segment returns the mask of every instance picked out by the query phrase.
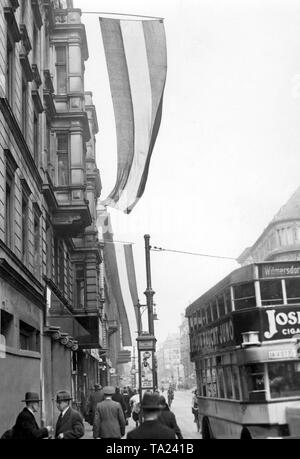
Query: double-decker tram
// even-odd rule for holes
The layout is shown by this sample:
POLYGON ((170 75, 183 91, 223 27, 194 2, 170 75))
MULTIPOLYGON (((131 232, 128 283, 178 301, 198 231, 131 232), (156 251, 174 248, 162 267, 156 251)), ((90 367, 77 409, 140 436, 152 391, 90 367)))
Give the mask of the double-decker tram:
POLYGON ((185 311, 189 321, 191 359, 195 364, 197 380, 199 411, 202 421, 202 435, 204 439, 217 438, 230 438, 251 439, 289 436, 289 418, 295 416, 298 406, 300 414, 300 359, 298 353, 300 349, 300 262, 267 262, 248 265, 234 271, 189 306, 185 311))

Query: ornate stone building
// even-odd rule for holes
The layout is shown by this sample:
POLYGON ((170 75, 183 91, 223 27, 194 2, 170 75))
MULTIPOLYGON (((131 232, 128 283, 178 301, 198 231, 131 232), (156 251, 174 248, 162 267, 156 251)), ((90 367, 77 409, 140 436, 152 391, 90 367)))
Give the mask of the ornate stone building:
POLYGON ((237 260, 242 265, 250 264, 261 261, 277 261, 300 260, 300 186, 284 206, 278 212, 254 244, 253 246, 244 250, 237 260))
POLYGON ((0 352, 0 433, 12 425, 26 391, 39 392, 43 399, 41 416, 46 423, 52 423, 57 415, 53 398, 58 389, 69 389, 77 406, 82 408, 89 387, 100 378, 99 362, 106 351, 107 326, 104 321, 104 278, 101 266, 103 258, 96 225, 96 204, 101 192, 101 182, 95 159, 95 136, 99 129, 91 93, 84 91, 84 63, 88 58, 87 40, 80 10, 74 9, 72 1, 32 0, 0 0, 0 305, 1 311, 0 352))

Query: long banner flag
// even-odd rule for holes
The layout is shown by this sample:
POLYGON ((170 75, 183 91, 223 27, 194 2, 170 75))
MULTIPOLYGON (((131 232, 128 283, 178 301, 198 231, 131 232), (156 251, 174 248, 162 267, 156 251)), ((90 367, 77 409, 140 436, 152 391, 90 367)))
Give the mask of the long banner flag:
POLYGON ((102 204, 116 208, 129 214, 145 191, 151 157, 160 126, 162 114, 163 96, 165 86, 167 67, 166 39, 163 20, 135 20, 103 18, 99 18, 103 40, 115 117, 116 126, 118 159, 117 178, 114 188, 102 204))
POLYGON ((123 346, 130 346, 135 345, 136 336, 138 325, 138 308, 137 310, 138 298, 137 287, 132 246, 131 244, 119 244, 114 242, 110 216, 107 212, 103 212, 98 215, 98 224, 104 244, 104 252, 105 276, 108 283, 108 288, 111 295, 111 303, 116 305, 121 326, 122 332, 122 342, 123 346))

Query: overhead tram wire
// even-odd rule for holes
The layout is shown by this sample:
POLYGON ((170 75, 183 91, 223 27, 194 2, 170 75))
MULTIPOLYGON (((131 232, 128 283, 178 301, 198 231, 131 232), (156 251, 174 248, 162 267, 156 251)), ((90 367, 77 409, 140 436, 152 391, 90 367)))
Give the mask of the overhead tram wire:
POLYGON ((150 248, 152 251, 161 252, 161 251, 168 252, 178 253, 191 255, 198 256, 213 258, 221 259, 225 259, 232 260, 236 261, 236 258, 223 256, 213 255, 200 253, 183 251, 170 249, 166 249, 159 247, 154 246, 150 248))
MULTIPOLYGON (((160 247, 154 246, 150 246, 150 250, 157 252, 170 252, 184 254, 196 256, 200 256, 209 258, 224 259, 235 261, 237 261, 236 258, 232 257, 223 256, 206 254, 195 252, 191 252, 178 250, 170 249, 165 249, 160 247)), ((117 241, 119 240, 113 241, 107 241, 101 240, 100 243, 109 244, 113 244, 117 243, 127 245, 132 245, 136 244, 134 242, 124 241, 117 241)))
MULTIPOLYGON (((128 13, 129 14, 123 13, 104 12, 90 11, 83 11, 82 9, 81 13, 84 14, 104 15, 109 16, 109 15, 118 16, 129 16, 148 19, 164 20, 164 18, 160 17, 147 16, 143 15, 139 15, 128 13)), ((130 20, 129 18, 128 20, 130 20)))

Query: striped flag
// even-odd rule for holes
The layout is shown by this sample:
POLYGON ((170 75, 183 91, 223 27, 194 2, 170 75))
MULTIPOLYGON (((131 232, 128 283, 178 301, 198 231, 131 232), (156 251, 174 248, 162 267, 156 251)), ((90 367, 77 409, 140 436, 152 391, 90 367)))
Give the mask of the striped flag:
POLYGON ((100 18, 100 22, 109 78, 116 123, 118 159, 117 179, 114 188, 103 204, 116 208, 129 214, 142 195, 146 185, 151 157, 160 126, 162 113, 163 96, 166 78, 167 64, 166 41, 163 20, 128 20, 105 18, 100 18))
POLYGON ((98 223, 104 243, 104 253, 105 275, 111 299, 111 304, 116 305, 121 326, 122 336, 122 342, 123 346, 131 346, 135 344, 136 334, 138 327, 138 311, 137 307, 138 299, 137 287, 132 246, 131 244, 124 244, 114 243, 110 215, 105 211, 98 214, 98 223))

